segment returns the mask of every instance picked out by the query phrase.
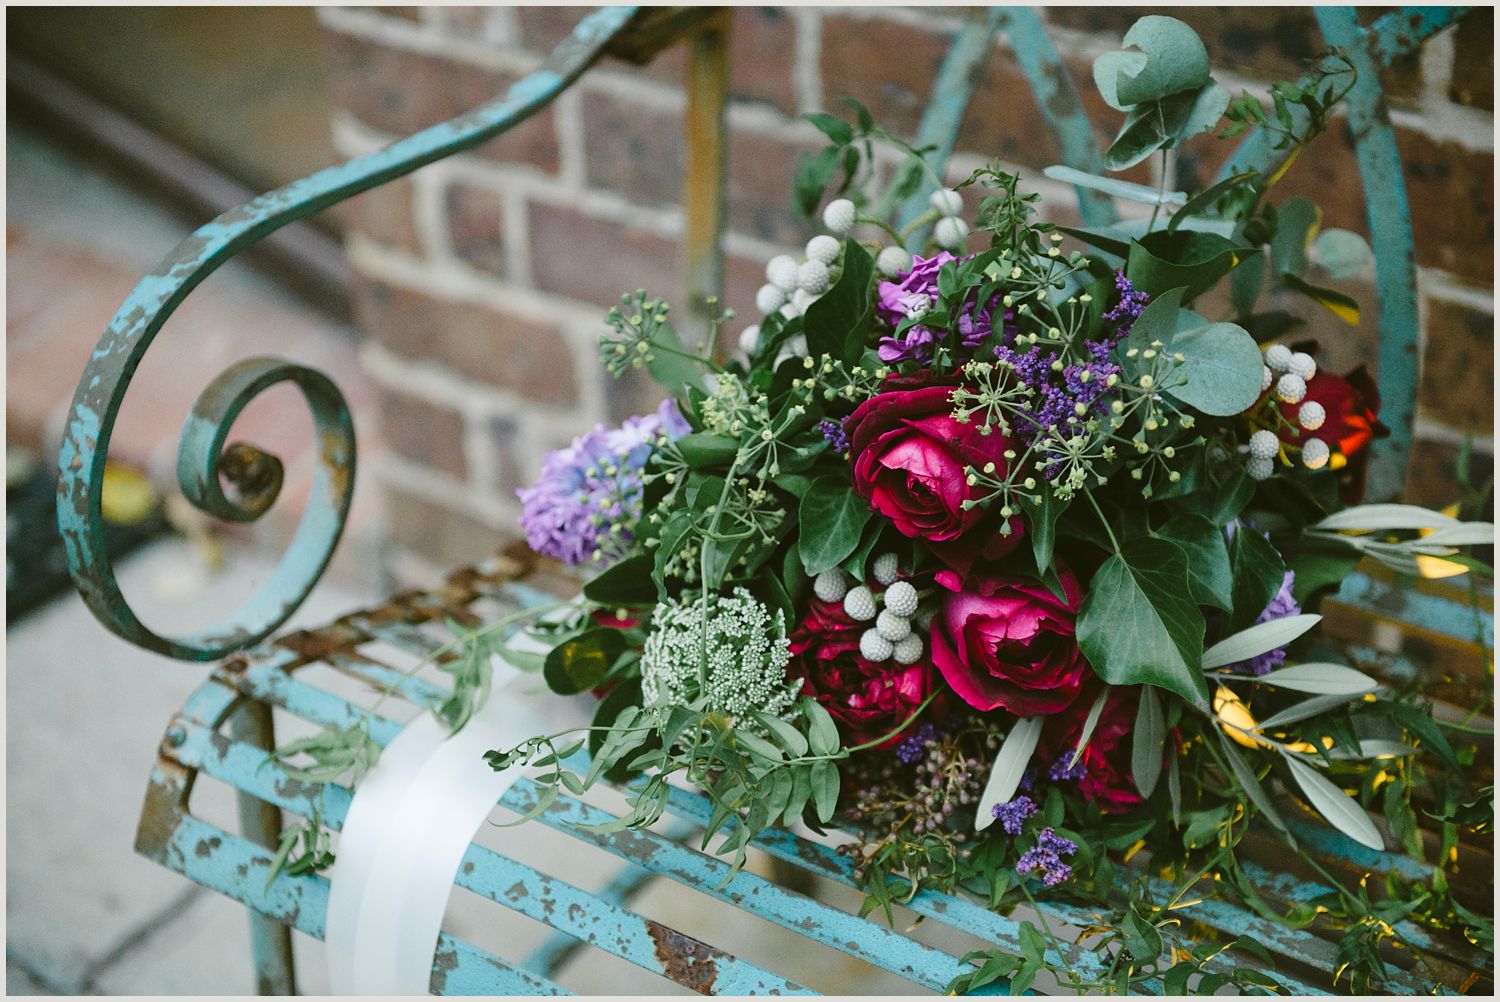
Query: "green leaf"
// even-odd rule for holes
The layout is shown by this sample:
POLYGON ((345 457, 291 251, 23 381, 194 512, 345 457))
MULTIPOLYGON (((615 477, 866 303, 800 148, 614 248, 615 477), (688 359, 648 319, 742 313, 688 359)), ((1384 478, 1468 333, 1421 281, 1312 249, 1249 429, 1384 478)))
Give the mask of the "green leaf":
POLYGON ((1263 732, 1274 731, 1287 725, 1312 718, 1337 708, 1356 698, 1358 694, 1348 693, 1315 696, 1273 714, 1257 724, 1255 730, 1263 732))
POLYGON ((1239 785, 1261 813, 1284 838, 1295 847, 1296 842, 1285 822, 1277 811, 1254 772, 1246 762, 1238 749, 1221 730, 1215 730, 1221 749, 1239 785))
POLYGON ((798 212, 805 217, 811 218, 817 210, 825 189, 838 168, 840 152, 837 147, 831 146, 815 154, 804 153, 799 160, 794 179, 794 190, 793 203, 798 212))
POLYGON ((701 432, 685 435, 675 440, 673 446, 680 452, 689 468, 696 470, 727 467, 734 459, 739 450, 739 440, 732 437, 701 432))
POLYGON ((813 764, 809 776, 816 812, 819 820, 826 823, 831 820, 835 809, 839 791, 839 773, 834 761, 824 759, 813 764))
POLYGON ((1383 851, 1385 846, 1378 830, 1360 805, 1312 767, 1291 756, 1285 756, 1294 778, 1313 807, 1337 829, 1355 841, 1378 851, 1383 851))
POLYGON ((873 514, 868 503, 853 492, 846 477, 834 474, 821 477, 813 483, 802 500, 799 513, 800 532, 798 542, 799 555, 806 572, 810 577, 836 567, 852 553, 860 543, 862 531, 873 514))
POLYGON ((1164 192, 1155 187, 1089 173, 1064 165, 1051 165, 1043 170, 1044 176, 1079 187, 1100 191, 1113 197, 1118 197, 1151 205, 1185 205, 1187 198, 1186 192, 1164 192))
POLYGON ((1027 527, 1039 573, 1045 573, 1051 564, 1056 537, 1056 525, 1058 518, 1071 502, 1057 500, 1050 489, 1043 489, 1037 494, 1040 500, 1037 505, 1023 499, 1022 506, 1029 516, 1027 527))
POLYGON ((1149 799, 1157 786, 1164 761, 1165 723, 1159 697, 1152 686, 1140 686, 1138 711, 1132 739, 1132 778, 1137 789, 1143 798, 1149 799))
POLYGON ((649 554, 638 554, 613 565, 585 584, 582 590, 585 597, 591 601, 611 607, 642 607, 654 604, 657 599, 657 594, 651 578, 653 559, 649 554))
POLYGON ((1282 280, 1287 286, 1309 297, 1349 325, 1356 326, 1360 321, 1360 309, 1358 301, 1347 295, 1338 291, 1314 285, 1294 275, 1283 275, 1282 280))
POLYGON ((1414 505, 1396 504, 1366 504, 1349 508, 1325 518, 1310 527, 1317 530, 1334 531, 1354 531, 1440 529, 1461 524, 1459 520, 1447 515, 1414 505))
POLYGON ((1123 259, 1129 255, 1131 239, 1128 235, 1109 232, 1093 231, 1059 225, 1056 229, 1116 257, 1123 259))
POLYGON ((609 669, 624 651, 625 644, 621 631, 611 628, 595 628, 558 645, 547 655, 544 667, 544 677, 552 691, 566 696, 596 688, 603 680, 609 669))
POLYGON ((1373 258, 1373 253, 1363 237, 1348 230, 1333 228, 1319 233, 1312 243, 1310 252, 1317 265, 1331 277, 1337 280, 1356 278, 1368 268, 1373 258))
POLYGON ((1239 247, 1225 237, 1212 233, 1184 228, 1171 232, 1163 230, 1148 234, 1131 244, 1126 271, 1136 287, 1155 297, 1171 289, 1181 287, 1185 289, 1183 301, 1190 302, 1217 282, 1233 268, 1258 250, 1239 247))
POLYGON ((1255 484, 1242 469, 1238 469, 1219 487, 1208 519, 1216 526, 1223 527, 1239 516, 1254 495, 1255 484))
POLYGON ((1118 110, 1190 90, 1195 91, 1209 82, 1210 66, 1205 46, 1190 26, 1175 18, 1149 14, 1135 22, 1123 38, 1125 50, 1107 53, 1095 60, 1094 77, 1106 102, 1118 110))
POLYGON ((1173 144, 1179 144, 1187 139, 1212 129, 1217 125, 1229 102, 1230 94, 1221 86, 1211 80, 1196 92, 1183 120, 1173 131, 1173 144))
POLYGON ((1186 551, 1167 540, 1142 537, 1126 543, 1120 552, 1108 558, 1095 574, 1078 618, 1077 634, 1080 648, 1100 678, 1114 685, 1152 684, 1177 694, 1197 706, 1207 707, 1207 689, 1199 667, 1205 623, 1191 596, 1186 551))
POLYGON ((1242 260, 1230 273, 1230 297, 1237 316, 1241 321, 1248 323, 1248 317, 1253 311, 1265 280, 1266 264, 1263 255, 1254 255, 1242 260))
POLYGON ((993 808, 1012 799, 1040 738, 1044 717, 1032 717, 1018 720, 1002 743, 979 801, 975 821, 975 831, 983 831, 994 823, 993 808))
POLYGON ((1244 661, 1290 643, 1316 625, 1322 617, 1316 614, 1301 614, 1282 617, 1248 627, 1225 638, 1203 652, 1201 665, 1206 670, 1244 661))
POLYGON ((1160 955, 1162 948, 1161 934, 1152 925, 1140 917, 1133 908, 1125 912, 1121 930, 1127 950, 1139 964, 1145 964, 1153 961, 1160 955))
POLYGON ((1231 323, 1217 323, 1178 333, 1171 343, 1171 350, 1186 357, 1173 372, 1187 381, 1183 384, 1171 386, 1170 395, 1205 414, 1217 416, 1233 416, 1253 406, 1260 397, 1264 363, 1257 344, 1243 328, 1231 323))
POLYGON ((1232 614, 1227 629, 1240 630, 1252 624, 1267 607, 1283 585, 1285 577, 1285 567, 1279 553, 1260 532, 1242 524, 1235 532, 1229 544, 1231 566, 1234 578, 1232 614))
POLYGON ((1221 196, 1235 188, 1253 181, 1260 175, 1254 171, 1244 171, 1230 176, 1218 182, 1189 199, 1170 219, 1167 228, 1169 232, 1175 230, 1190 217, 1210 209, 1221 196))
POLYGON ((805 113, 802 117, 811 123, 834 143, 841 146, 849 144, 853 139, 853 129, 849 124, 835 116, 820 112, 805 113))
POLYGON ((842 262, 843 272, 832 288, 809 306, 804 314, 805 331, 810 355, 816 359, 825 353, 845 363, 856 362, 864 346, 865 323, 872 306, 870 291, 874 270, 874 259, 854 238, 846 238, 842 262))
POLYGON ((680 399, 687 396, 689 387, 700 388, 705 369, 703 363, 687 349, 673 327, 668 322, 658 325, 651 339, 651 344, 661 350, 652 352, 652 358, 646 365, 653 378, 674 396, 680 399))
POLYGON ((808 742, 804 735, 789 723, 778 716, 757 711, 754 717, 769 730, 779 744, 795 758, 806 754, 809 747, 808 742))
POLYGON ((1194 601, 1201 605, 1210 605, 1227 611, 1232 608, 1232 592, 1233 580, 1228 551, 1221 529, 1203 515, 1184 513, 1174 517, 1152 534, 1170 540, 1187 553, 1189 583, 1194 601))
POLYGON ((1374 691, 1380 686, 1376 680, 1365 674, 1347 666, 1329 663, 1308 663, 1276 670, 1254 679, 1255 683, 1315 694, 1361 694, 1374 691))
POLYGON ((815 700, 806 696, 802 702, 803 714, 809 725, 810 746, 813 753, 822 756, 834 755, 840 747, 840 740, 836 725, 827 710, 815 700))
POLYGON ((1276 231, 1270 243, 1270 253, 1273 271, 1278 276, 1301 276, 1307 269, 1307 251, 1320 224, 1322 212, 1315 203, 1303 198, 1292 198, 1279 207, 1276 213, 1276 231))

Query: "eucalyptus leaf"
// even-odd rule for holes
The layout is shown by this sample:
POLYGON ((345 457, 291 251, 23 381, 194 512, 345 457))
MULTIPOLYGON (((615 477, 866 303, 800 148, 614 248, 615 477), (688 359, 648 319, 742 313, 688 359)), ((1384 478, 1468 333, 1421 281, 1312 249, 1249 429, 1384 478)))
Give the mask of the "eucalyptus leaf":
POLYGON ((1373 260, 1373 252, 1362 236, 1347 230, 1332 228, 1318 233, 1310 248, 1311 256, 1317 265, 1331 277, 1337 280, 1356 278, 1367 270, 1373 260))
POLYGON ((1243 328, 1231 323, 1216 323, 1177 334, 1171 344, 1171 350, 1185 357, 1173 372, 1186 383, 1171 386, 1170 395, 1205 414, 1217 416, 1234 416, 1253 406, 1261 395, 1263 360, 1257 344, 1243 328))
POLYGON ((975 822, 975 831, 984 831, 994 822, 993 807, 1011 801, 1040 738, 1044 718, 1032 717, 1018 720, 1001 745, 983 792, 979 798, 975 822))
POLYGON ((1105 101, 1118 110, 1188 91, 1195 91, 1209 82, 1210 66, 1206 48, 1192 28, 1179 19, 1157 15, 1148 15, 1137 20, 1123 38, 1124 50, 1108 53, 1096 60, 1094 74, 1105 101))
POLYGON ((1334 827, 1355 841, 1371 849, 1383 851, 1386 846, 1378 830, 1359 804, 1312 767, 1289 755, 1286 760, 1294 778, 1313 807, 1334 827))
POLYGON ((1164 758, 1165 724, 1160 699, 1153 687, 1145 685, 1140 687, 1138 708, 1134 731, 1132 735, 1132 776, 1134 784, 1142 797, 1149 800, 1160 778, 1164 758))
POLYGON ((1305 633, 1318 623, 1322 617, 1316 614, 1302 614, 1282 617, 1252 626, 1225 638, 1203 652, 1201 666, 1206 670, 1244 661, 1283 646, 1305 633))
POLYGON ((1378 690, 1379 682, 1367 675, 1347 666, 1331 663, 1307 663, 1279 669, 1254 679, 1256 683, 1313 694, 1342 695, 1357 695, 1378 690))

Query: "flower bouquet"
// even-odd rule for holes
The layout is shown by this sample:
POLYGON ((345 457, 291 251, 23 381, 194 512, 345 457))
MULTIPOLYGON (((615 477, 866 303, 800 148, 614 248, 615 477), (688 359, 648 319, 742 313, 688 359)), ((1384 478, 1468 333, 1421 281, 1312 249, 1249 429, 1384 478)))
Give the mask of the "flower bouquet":
MULTIPOLYGON (((808 115, 830 144, 798 171, 797 200, 824 224, 799 255, 773 258, 734 356, 715 355, 733 317, 719 313, 701 344, 683 339, 664 301, 637 290, 610 311, 600 354, 611 374, 646 369, 669 396, 654 413, 584 435, 548 458, 538 483, 521 491, 526 535, 537 552, 591 572, 579 604, 533 629, 548 651, 531 659, 555 692, 598 696, 593 727, 490 752, 494 767, 540 766, 541 812, 563 788, 577 795, 601 778, 628 782, 629 809, 613 827, 650 825, 663 813, 674 781, 701 789, 715 808, 703 840, 740 866, 755 835, 773 824, 837 827, 875 908, 887 909, 923 888, 969 891, 999 910, 1048 894, 1091 906, 1114 989, 1154 975, 1181 991, 1205 956, 1179 946, 1172 911, 1187 891, 1227 895, 1294 926, 1324 912, 1346 925, 1343 977, 1357 989, 1379 983, 1392 912, 1351 891, 1282 911, 1265 903, 1235 851, 1252 827, 1264 826, 1296 850, 1310 809, 1356 843, 1420 853, 1419 809, 1457 829, 1483 823, 1489 803, 1419 696, 1347 666, 1317 632, 1319 600, 1364 557, 1409 573, 1490 573, 1461 547, 1492 543, 1492 527, 1405 505, 1359 505, 1371 443, 1382 434, 1376 388, 1362 369, 1342 376, 1319 366, 1317 337, 1332 338, 1358 305, 1328 285, 1360 272, 1370 253, 1354 233, 1319 230, 1310 202, 1274 199, 1278 171, 1246 170, 1191 196, 1057 167, 1050 175, 1138 203, 1133 221, 1087 230, 1046 224, 1016 175, 989 165, 950 188, 933 175, 927 155, 891 137, 853 101, 854 119, 808 115), (1256 310, 1263 291, 1328 307, 1316 329, 1296 337, 1286 313, 1256 310), (1120 883, 1123 862, 1140 852, 1179 889, 1170 901, 1120 883), (881 190, 877 144, 909 158, 881 190), (930 207, 896 225, 893 211, 925 188, 930 207)), ((1251 95, 1233 99, 1210 78, 1201 44, 1180 21, 1148 17, 1095 67, 1106 100, 1129 116, 1107 159, 1119 171, 1205 132, 1263 128, 1286 157, 1301 152, 1353 81, 1350 62, 1330 53, 1303 86, 1277 85, 1272 115, 1251 95), (1295 129, 1287 105, 1308 110, 1295 129)), ((1453 901, 1440 868, 1434 881, 1389 887, 1403 918, 1488 941, 1490 922, 1453 901)), ((1037 971, 1000 954, 982 955, 955 991, 1037 971)), ((1240 968, 1232 977, 1242 990, 1275 986, 1266 973, 1240 968)))

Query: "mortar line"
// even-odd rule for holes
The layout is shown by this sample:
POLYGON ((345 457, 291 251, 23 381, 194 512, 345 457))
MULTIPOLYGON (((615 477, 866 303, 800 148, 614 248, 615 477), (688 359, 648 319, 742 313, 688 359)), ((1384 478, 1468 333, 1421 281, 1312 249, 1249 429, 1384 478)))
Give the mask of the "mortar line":
POLYGON ((141 922, 134 931, 128 933, 100 958, 85 967, 76 995, 95 993, 96 981, 113 966, 120 962, 153 937, 155 933, 163 929, 181 917, 186 908, 207 891, 198 884, 190 884, 184 891, 151 916, 141 922))

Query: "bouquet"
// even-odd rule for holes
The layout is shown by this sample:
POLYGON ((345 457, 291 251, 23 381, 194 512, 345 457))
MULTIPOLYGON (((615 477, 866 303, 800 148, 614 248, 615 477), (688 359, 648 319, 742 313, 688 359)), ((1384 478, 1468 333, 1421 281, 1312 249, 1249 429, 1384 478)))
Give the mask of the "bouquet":
MULTIPOLYGON (((1370 252, 1354 233, 1320 229, 1311 202, 1275 199, 1276 169, 1246 170, 1191 196, 1056 167, 1050 175, 1140 203, 1134 221, 1088 230, 1044 223, 1017 175, 991 164, 948 188, 921 151, 893 138, 853 101, 853 119, 808 115, 830 143, 798 171, 796 199, 823 224, 801 255, 773 258, 734 356, 715 355, 733 316, 719 312, 701 343, 683 338, 662 299, 636 290, 609 312, 600 356, 613 375, 645 369, 668 395, 656 412, 586 434, 548 458, 538 482, 520 492, 532 548, 590 573, 580 604, 532 630, 548 647, 534 662, 555 692, 598 695, 593 727, 490 752, 494 767, 542 766, 540 813, 562 789, 578 794, 601 778, 629 782, 629 810, 612 827, 651 825, 664 811, 674 781, 700 788, 715 808, 703 841, 741 866, 754 836, 772 824, 836 827, 876 909, 930 888, 973 893, 998 910, 1047 895, 1085 903, 1107 918, 1095 932, 1115 989, 1158 975, 1180 991, 1206 955, 1183 948, 1173 911, 1187 892, 1229 895, 1280 921, 1305 924, 1321 912, 1346 925, 1342 978, 1359 991, 1380 981, 1392 915, 1490 942, 1490 920, 1455 903, 1440 869, 1431 884, 1391 884, 1385 904, 1350 890, 1282 912, 1265 903, 1235 851, 1252 827, 1266 827, 1299 852, 1300 803, 1359 844, 1385 849, 1372 809, 1405 851, 1420 855, 1419 809, 1458 828, 1486 825, 1493 791, 1472 788, 1462 759, 1415 692, 1381 684, 1316 636, 1318 601, 1364 557, 1412 574, 1490 573, 1460 547, 1492 543, 1492 527, 1405 505, 1359 505, 1372 441, 1382 436, 1376 387, 1363 369, 1339 375, 1320 364, 1318 346, 1358 309, 1332 285, 1364 269, 1370 252), (1177 885, 1169 900, 1120 881, 1122 863, 1139 853, 1177 885), (1287 312, 1257 309, 1263 293, 1308 297, 1328 309, 1306 333, 1287 312), (881 190, 877 143, 908 158, 881 190), (928 207, 897 224, 894 210, 926 189, 928 207)), ((1302 86, 1277 85, 1271 114, 1251 95, 1234 99, 1210 78, 1201 43, 1181 21, 1148 17, 1095 67, 1107 101, 1128 115, 1107 161, 1122 170, 1205 132, 1265 128, 1284 158, 1301 153, 1354 80, 1349 60, 1330 53, 1302 86)), ((983 954, 957 991, 1038 968, 983 954)), ((1274 987, 1266 973, 1239 969, 1240 989, 1274 987)))

